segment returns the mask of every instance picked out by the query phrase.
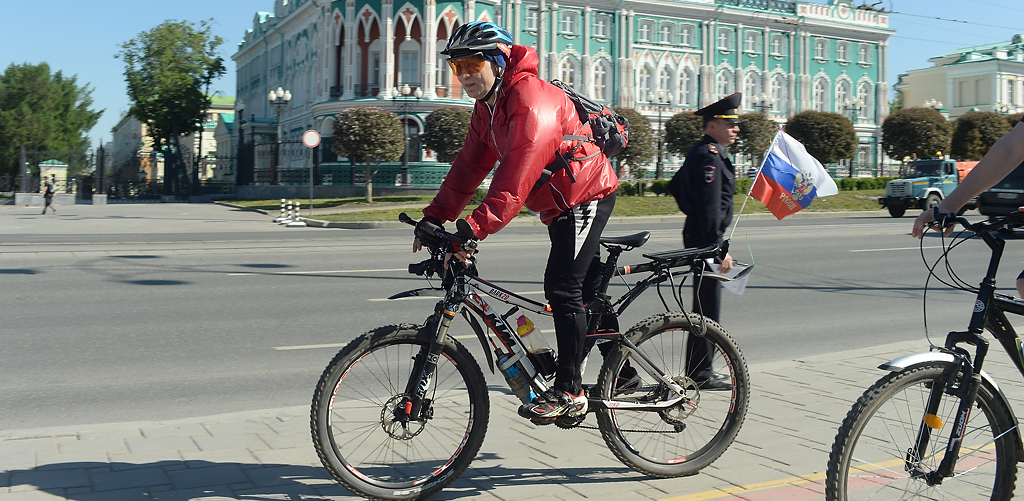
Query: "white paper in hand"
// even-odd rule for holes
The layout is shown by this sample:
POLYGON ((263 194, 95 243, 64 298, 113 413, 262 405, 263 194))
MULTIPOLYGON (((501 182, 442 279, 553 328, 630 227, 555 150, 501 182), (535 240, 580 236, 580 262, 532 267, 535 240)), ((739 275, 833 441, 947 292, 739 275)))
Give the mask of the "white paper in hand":
MULTIPOLYGON (((722 286, 725 290, 738 295, 742 295, 746 287, 749 276, 749 274, 737 280, 722 282, 722 286)), ((713 272, 731 278, 735 277, 741 272, 749 266, 743 265, 734 265, 728 273, 720 273, 720 265, 709 258, 706 260, 713 272)))

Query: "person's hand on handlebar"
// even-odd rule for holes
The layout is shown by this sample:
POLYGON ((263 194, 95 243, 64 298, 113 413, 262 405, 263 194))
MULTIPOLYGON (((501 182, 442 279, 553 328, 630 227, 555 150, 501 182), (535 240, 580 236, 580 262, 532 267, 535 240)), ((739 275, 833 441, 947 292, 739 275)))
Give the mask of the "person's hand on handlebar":
POLYGON ((423 242, 420 237, 422 235, 427 239, 429 235, 424 228, 425 225, 430 224, 442 229, 443 231, 443 227, 441 222, 435 218, 427 216, 423 218, 416 224, 416 228, 414 232, 414 240, 412 250, 413 254, 419 251, 423 248, 423 242))
POLYGON ((474 254, 476 245, 475 244, 476 239, 472 227, 464 219, 460 219, 456 222, 457 230, 457 235, 466 240, 466 244, 461 245, 455 242, 451 242, 451 247, 454 252, 449 252, 445 254, 444 267, 447 268, 449 260, 453 257, 464 263, 468 262, 470 257, 474 254))
POLYGON ((942 211, 941 204, 930 210, 924 210, 917 218, 914 223, 912 230, 912 236, 919 239, 923 238, 924 233, 930 228, 933 221, 938 221, 942 227, 941 231, 947 236, 951 234, 957 222, 957 215, 955 211, 952 212, 942 211))

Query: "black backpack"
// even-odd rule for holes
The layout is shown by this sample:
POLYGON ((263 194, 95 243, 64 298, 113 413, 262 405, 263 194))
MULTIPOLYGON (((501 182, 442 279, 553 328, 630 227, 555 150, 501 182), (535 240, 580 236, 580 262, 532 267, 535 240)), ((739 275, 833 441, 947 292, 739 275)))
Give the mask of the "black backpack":
POLYGON ((584 142, 591 142, 596 144, 607 158, 611 158, 620 153, 628 144, 628 132, 629 124, 625 117, 617 114, 611 109, 589 98, 578 93, 565 83, 556 79, 549 83, 563 90, 574 105, 582 124, 577 131, 581 131, 588 122, 591 128, 591 134, 585 136, 579 135, 564 135, 563 140, 581 141, 577 146, 558 157, 555 162, 545 168, 540 178, 534 185, 535 190, 547 182, 554 173, 564 169, 571 181, 576 182, 568 163, 575 161, 583 161, 596 155, 597 153, 583 157, 576 158, 576 152, 584 142))

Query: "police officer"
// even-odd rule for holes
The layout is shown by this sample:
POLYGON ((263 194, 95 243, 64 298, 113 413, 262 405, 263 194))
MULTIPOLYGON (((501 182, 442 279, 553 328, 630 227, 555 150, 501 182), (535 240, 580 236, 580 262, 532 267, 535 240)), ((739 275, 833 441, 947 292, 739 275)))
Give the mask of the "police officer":
MULTIPOLYGON (((727 147, 735 142, 739 130, 737 109, 741 103, 741 93, 735 93, 694 113, 703 118, 704 136, 688 153, 683 165, 670 182, 670 188, 681 210, 687 215, 683 230, 684 247, 691 248, 723 243, 725 231, 731 222, 736 173, 728 154, 727 147)), ((715 371, 711 364, 714 349, 711 342, 701 337, 691 336, 688 345, 688 372, 704 390, 731 390, 730 378, 715 371)), ((694 290, 693 302, 695 311, 717 322, 720 318, 721 284, 717 280, 705 279, 694 290)), ((721 272, 728 272, 733 266, 732 256, 727 253, 716 260, 721 266, 721 272)))

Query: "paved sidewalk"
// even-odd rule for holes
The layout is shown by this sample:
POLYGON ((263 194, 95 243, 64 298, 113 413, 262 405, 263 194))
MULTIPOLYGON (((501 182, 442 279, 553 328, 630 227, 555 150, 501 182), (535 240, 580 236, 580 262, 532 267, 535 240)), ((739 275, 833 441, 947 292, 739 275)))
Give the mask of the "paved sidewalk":
MULTIPOLYGON (((856 397, 883 373, 875 366, 899 354, 926 350, 924 340, 768 364, 752 365, 752 397, 746 422, 736 442, 717 462, 694 477, 651 480, 621 465, 607 449, 597 431, 536 427, 515 416, 516 399, 492 386, 492 412, 487 437, 475 462, 454 484, 431 499, 448 500, 564 500, 587 499, 699 501, 725 499, 776 500, 820 499, 828 452, 837 427, 856 397)), ((160 422, 117 423, 53 428, 0 431, 0 501, 71 500, 92 501, 139 500, 345 500, 357 498, 330 479, 317 458, 310 439, 307 407, 297 407, 160 422)), ((1023 383, 1004 354, 993 349, 985 368, 999 381, 1017 409, 1022 409, 1023 383)))

